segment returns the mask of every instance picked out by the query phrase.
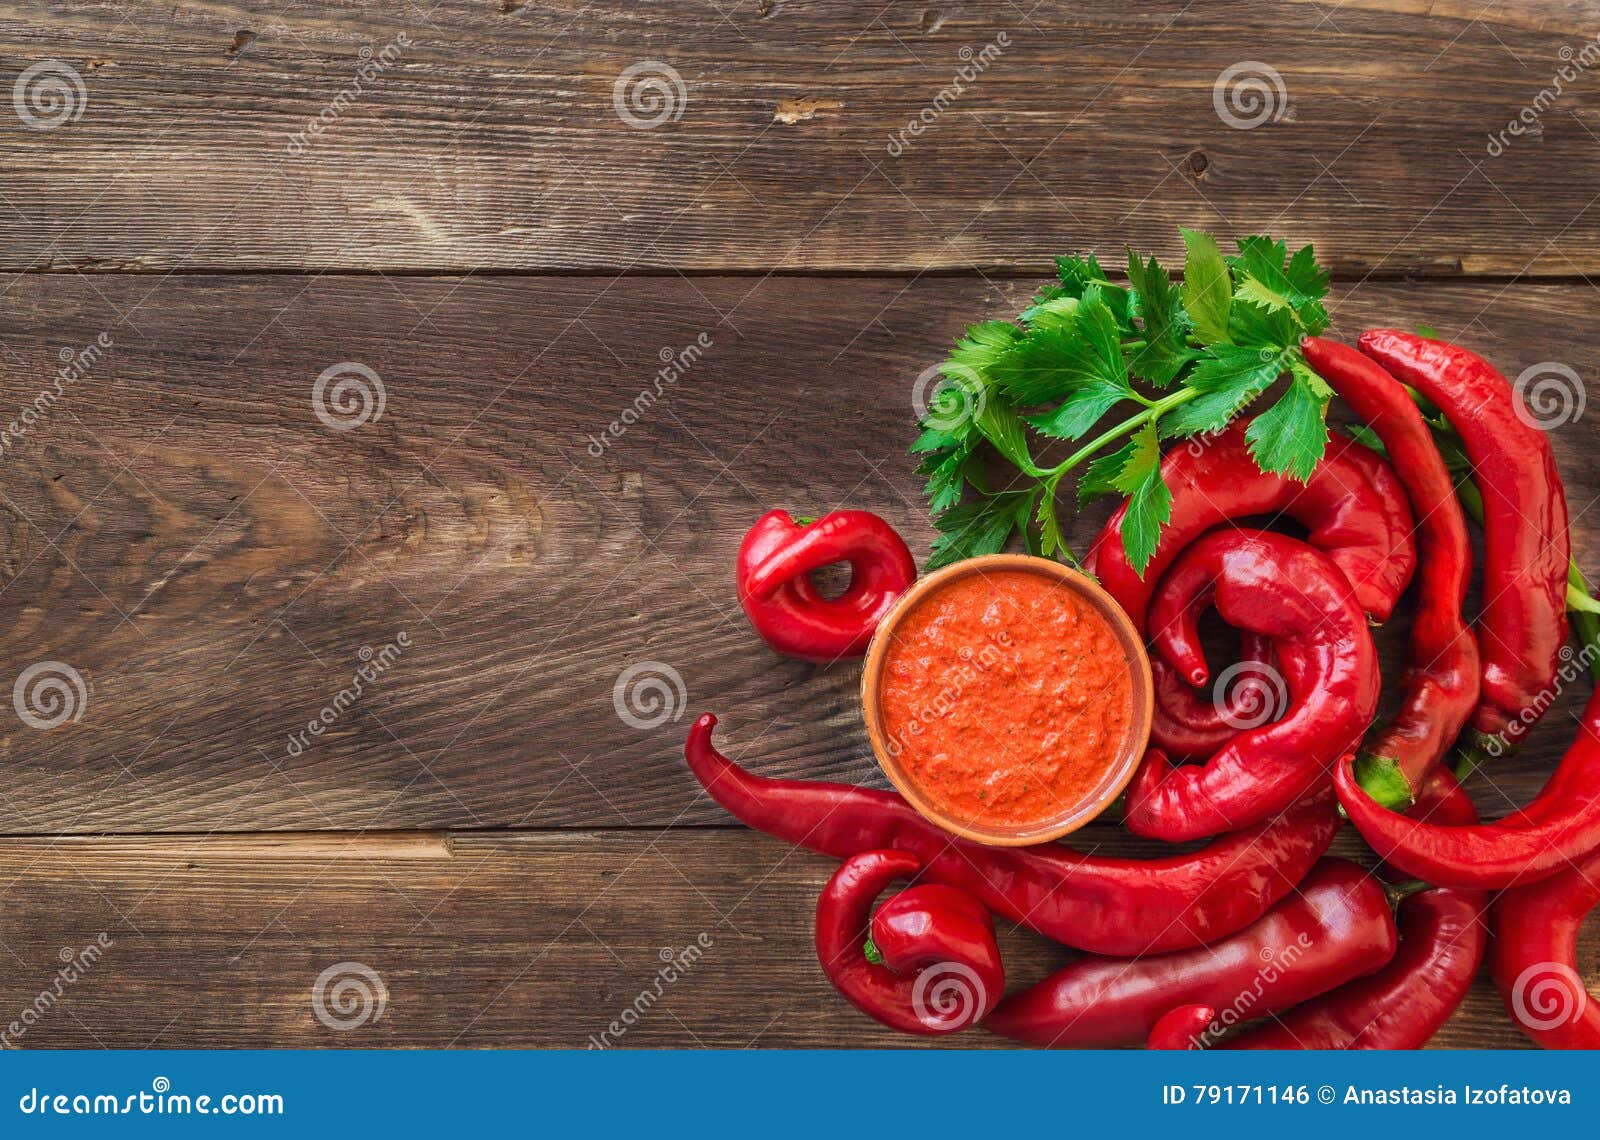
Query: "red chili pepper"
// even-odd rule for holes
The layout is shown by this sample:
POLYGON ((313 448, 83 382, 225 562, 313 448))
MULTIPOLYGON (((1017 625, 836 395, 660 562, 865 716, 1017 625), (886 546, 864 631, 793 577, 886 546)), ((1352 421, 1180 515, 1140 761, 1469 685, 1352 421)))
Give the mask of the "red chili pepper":
POLYGON ((1363 610, 1379 622, 1388 618, 1415 569, 1414 523, 1402 488, 1390 466, 1369 449, 1342 435, 1331 436, 1323 459, 1305 484, 1261 471, 1250 454, 1245 437, 1248 421, 1237 421, 1211 440, 1172 448, 1162 459, 1162 474, 1172 494, 1170 521, 1162 528, 1157 547, 1142 577, 1128 561, 1120 535, 1125 506, 1114 514, 1093 542, 1085 563, 1144 633, 1148 606, 1163 573, 1182 551, 1212 527, 1251 516, 1283 514, 1307 528, 1306 541, 1326 553, 1345 575, 1363 610))
POLYGON ((1233 530, 1210 533, 1186 550, 1166 576, 1149 613, 1156 648, 1193 686, 1208 684, 1209 673, 1199 639, 1198 617, 1210 603, 1232 625, 1272 638, 1287 699, 1283 718, 1240 732, 1203 764, 1174 767, 1158 749, 1148 753, 1125 794, 1125 824, 1137 834, 1178 842, 1248 826, 1274 815, 1326 781, 1327 766, 1358 743, 1376 711, 1380 685, 1377 658, 1368 625, 1344 577, 1327 557, 1309 545, 1268 531, 1233 530))
POLYGON ((1385 892, 1362 868, 1343 859, 1320 861, 1295 894, 1282 901, 1250 927, 1211 945, 1132 961, 1089 956, 1077 960, 1038 983, 1003 1000, 984 1023, 991 1031, 1035 1045, 1108 1047, 1143 1042, 1160 1019, 1177 1005, 1206 1005, 1245 1018, 1272 1015, 1378 969, 1395 954, 1397 934, 1385 892))
POLYGON ((1275 664, 1271 640, 1249 631, 1240 631, 1240 660, 1226 672, 1231 675, 1228 685, 1213 698, 1192 688, 1159 653, 1150 659, 1153 683, 1152 743, 1177 760, 1205 760, 1227 744, 1239 731, 1272 721, 1282 714, 1281 676, 1275 664))
POLYGON ((869 511, 838 510, 806 525, 795 523, 785 511, 775 510, 762 516, 743 539, 737 559, 737 594, 748 618, 762 639, 780 653, 822 663, 863 654, 880 619, 916 578, 915 561, 908 547, 887 522, 869 511), (822 597, 809 575, 839 561, 850 564, 851 580, 843 594, 833 599, 822 597))
POLYGON ((1570 555, 1566 501, 1546 434, 1530 424, 1508 380, 1482 358, 1457 346, 1392 330, 1364 332, 1358 342, 1360 350, 1439 407, 1460 436, 1484 503, 1485 565, 1482 609, 1477 626, 1482 662, 1481 696, 1473 717, 1468 752, 1495 754, 1517 744, 1543 713, 1567 633, 1565 598, 1570 555))
POLYGON ((693 724, 684 750, 689 767, 714 800, 747 826, 837 859, 888 848, 914 852, 924 863, 923 879, 966 889, 995 913, 1070 946, 1103 954, 1136 955, 1198 946, 1235 932, 1259 918, 1271 905, 1290 892, 1332 842, 1338 823, 1328 795, 1312 797, 1271 822, 1227 835, 1192 853, 1145 861, 1082 854, 1058 843, 1018 848, 987 847, 955 838, 925 820, 895 793, 843 784, 765 779, 748 772, 717 751, 710 741, 716 718, 707 713, 693 724))
MULTIPOLYGON (((1125 508, 1112 516, 1090 549, 1086 562, 1143 634, 1149 602, 1164 571, 1185 548, 1213 527, 1251 516, 1283 513, 1308 529, 1306 541, 1324 551, 1343 572, 1363 609, 1376 621, 1386 620, 1415 570, 1414 524, 1401 483, 1389 465, 1371 450, 1344 436, 1332 436, 1325 455, 1306 484, 1261 471, 1250 454, 1245 436, 1249 422, 1237 422, 1215 438, 1171 449, 1162 460, 1163 476, 1172 493, 1171 521, 1162 530, 1157 549, 1142 577, 1128 562, 1119 533, 1125 508)), ((1199 699, 1172 673, 1153 661, 1154 718, 1151 737, 1155 745, 1179 759, 1203 759, 1221 748, 1243 723, 1260 724, 1259 687, 1249 685, 1199 699)), ((1244 673, 1272 659, 1246 638, 1239 661, 1244 673)))
POLYGON ((1535 884, 1506 891, 1497 897, 1490 912, 1494 936, 1490 958, 1491 974, 1512 1017, 1526 1035, 1546 1049, 1600 1049, 1600 1005, 1586 990, 1576 962, 1578 934, 1584 918, 1600 901, 1600 854, 1598 850, 1566 870, 1535 884))
MULTIPOLYGON (((1463 1000, 1483 960, 1489 937, 1482 917, 1489 898, 1485 892, 1438 888, 1408 895, 1399 905, 1399 948, 1394 958, 1378 972, 1339 987, 1247 1032, 1213 1044, 1210 1038, 1229 1026, 1216 1024, 1215 1010, 1205 1006, 1182 1006, 1161 1019, 1149 1037, 1149 1048, 1298 1049, 1418 1049, 1434 1036, 1463 1000)), ((1413 813, 1443 823, 1472 823, 1477 820, 1471 802, 1447 770, 1437 768, 1421 789, 1413 813)))
POLYGON ((1461 617, 1471 574, 1471 555, 1465 519, 1451 479, 1429 429, 1405 388, 1378 364, 1345 345, 1312 336, 1301 343, 1308 363, 1381 439, 1408 494, 1418 522, 1420 580, 1406 663, 1400 682, 1402 706, 1386 727, 1369 740, 1357 758, 1357 774, 1363 787, 1379 802, 1398 811, 1410 804, 1423 781, 1455 741, 1479 699, 1479 658, 1477 642, 1461 617))
POLYGON ((921 869, 921 860, 909 851, 866 851, 844 861, 823 889, 817 908, 816 946, 821 966, 837 990, 861 1011, 896 1030, 917 1034, 942 1034, 961 1030, 982 1020, 1004 992, 1004 972, 989 912, 967 892, 940 884, 912 887, 885 903, 871 919, 871 940, 882 962, 871 961, 864 947, 873 902, 894 879, 912 877, 921 869))
POLYGON ((1578 736, 1537 798, 1526 808, 1496 823, 1453 827, 1413 820, 1380 807, 1359 786, 1347 762, 1335 769, 1335 787, 1350 819, 1380 857, 1403 872, 1439 886, 1493 890, 1529 884, 1548 877, 1600 847, 1600 694, 1598 690, 1586 705, 1578 736))

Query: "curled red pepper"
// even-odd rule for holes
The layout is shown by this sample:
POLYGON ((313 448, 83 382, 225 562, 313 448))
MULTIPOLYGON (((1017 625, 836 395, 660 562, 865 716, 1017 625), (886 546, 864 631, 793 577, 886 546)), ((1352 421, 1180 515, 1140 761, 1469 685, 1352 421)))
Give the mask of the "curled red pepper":
MULTIPOLYGON (((1462 1002, 1484 958, 1489 936, 1482 916, 1488 900, 1485 892, 1434 888, 1405 896, 1398 908, 1399 951, 1382 969, 1324 994, 1256 1028, 1211 1045, 1210 1036, 1222 1030, 1211 1007, 1191 1005, 1175 1009, 1159 1021, 1148 1039, 1149 1048, 1298 1049, 1418 1049, 1433 1037, 1462 1002)), ((1421 790, 1413 814, 1442 823, 1471 823, 1477 820, 1470 801, 1446 770, 1437 768, 1421 790)))
POLYGON ((1035 1045, 1108 1047, 1143 1042, 1160 1019, 1176 1006, 1199 1005, 1229 1011, 1241 1019, 1273 1015, 1379 968, 1395 954, 1397 935, 1384 889, 1360 867, 1343 859, 1320 861, 1295 894, 1282 901, 1250 927, 1208 946, 1130 961, 1086 956, 1001 1002, 985 1023, 991 1031, 1035 1045))
POLYGON ((989 912, 967 892, 940 884, 918 885, 898 894, 871 916, 871 940, 881 961, 870 959, 864 946, 872 903, 894 879, 913 877, 921 868, 921 859, 907 851, 866 851, 844 861, 823 889, 817 908, 816 947, 822 967, 837 990, 861 1011, 892 1028, 913 1034, 940 1034, 958 1031, 982 1020, 1004 992, 1004 972, 989 912))
POLYGON ((1471 574, 1471 556, 1465 519, 1452 481, 1428 427, 1405 388, 1376 362, 1339 343, 1307 337, 1302 344, 1306 360, 1384 442, 1417 516, 1420 581, 1405 667, 1400 680, 1402 707, 1381 731, 1367 741, 1357 759, 1357 774, 1363 787, 1383 805, 1399 810, 1411 803, 1416 791, 1457 738, 1479 700, 1479 645, 1461 617, 1471 574))
POLYGON ((1351 821, 1380 857, 1403 872, 1439 886, 1493 890, 1529 884, 1553 875, 1600 847, 1600 694, 1597 690, 1584 709, 1578 736, 1537 798, 1528 807, 1496 823, 1456 827, 1416 820, 1383 809, 1360 788, 1347 761, 1335 769, 1335 787, 1351 821))
POLYGON ((737 562, 738 599, 752 625, 767 644, 780 653, 820 663, 863 654, 880 619, 916 578, 915 560, 906 544, 887 522, 868 511, 838 510, 808 524, 797 523, 784 511, 774 509, 761 517, 742 540, 737 562), (838 598, 825 598, 809 576, 823 567, 842 562, 850 564, 851 582, 838 598))
POLYGON ((1587 990, 1577 967, 1577 941, 1582 920, 1600 901, 1600 852, 1595 852, 1571 867, 1536 884, 1505 891, 1497 897, 1490 912, 1494 936, 1490 960, 1491 974, 1514 1021, 1529 1038, 1548 1049, 1600 1049, 1600 1005, 1587 990))
POLYGON ((1442 411, 1461 438, 1484 506, 1485 561, 1482 611, 1477 626, 1482 668, 1481 694, 1472 718, 1468 751, 1493 755, 1517 744, 1544 712, 1567 634, 1565 599, 1570 559, 1567 508, 1559 475, 1546 434, 1526 420, 1517 396, 1505 377, 1480 357, 1457 346, 1392 330, 1373 330, 1361 335, 1358 348, 1399 380, 1415 388, 1442 411))
POLYGON ((923 879, 963 888, 999 915, 1070 946, 1102 954, 1137 955, 1199 946, 1248 926, 1293 889, 1331 843, 1338 825, 1328 794, 1311 797, 1274 820, 1221 837, 1195 852, 1154 860, 1135 860, 1083 854, 1058 843, 1016 848, 987 847, 955 838, 925 820, 894 792, 834 783, 766 779, 750 773, 717 751, 710 741, 717 718, 708 714, 696 720, 684 748, 688 766, 713 799, 748 827, 841 860, 866 851, 890 848, 912 852, 924 862, 923 879))
POLYGON ((1269 722, 1284 713, 1282 678, 1277 668, 1270 639, 1243 629, 1240 633, 1240 660, 1225 672, 1226 684, 1219 677, 1214 697, 1194 689, 1159 653, 1151 657, 1153 688, 1151 741, 1168 755, 1179 760, 1206 760, 1240 731, 1269 722))
MULTIPOLYGON (((1114 514, 1092 544, 1086 562, 1143 634, 1146 630, 1148 606, 1163 573, 1185 548, 1214 526, 1258 515, 1282 513, 1307 528, 1307 542, 1323 551, 1343 572, 1363 610, 1378 622, 1389 617, 1415 570, 1414 523, 1403 488, 1393 469, 1371 450, 1344 436, 1332 436, 1324 457, 1306 484, 1261 471, 1249 452, 1245 434, 1249 422, 1236 422, 1218 436, 1171 449, 1162 460, 1162 474, 1172 494, 1171 520, 1162 530, 1156 551, 1142 576, 1128 562, 1119 534, 1125 508, 1114 514)), ((1199 760, 1217 751, 1245 724, 1263 723, 1261 698, 1270 695, 1258 682, 1273 675, 1264 645, 1245 636, 1237 673, 1256 680, 1201 698, 1159 660, 1152 662, 1155 714, 1151 733, 1154 744, 1174 757, 1199 760)))
POLYGON ((1149 615, 1155 648, 1195 687, 1209 683, 1209 673, 1199 639, 1198 617, 1211 603, 1228 623, 1272 639, 1287 701, 1282 718, 1240 732, 1203 764, 1174 767, 1159 749, 1147 754, 1125 795, 1125 823, 1136 834, 1178 842, 1248 826, 1278 813, 1324 782, 1329 764, 1356 745, 1375 714, 1379 692, 1378 661, 1367 622, 1342 574, 1326 556, 1305 543, 1266 531, 1233 530, 1210 533, 1183 553, 1164 579, 1149 615))

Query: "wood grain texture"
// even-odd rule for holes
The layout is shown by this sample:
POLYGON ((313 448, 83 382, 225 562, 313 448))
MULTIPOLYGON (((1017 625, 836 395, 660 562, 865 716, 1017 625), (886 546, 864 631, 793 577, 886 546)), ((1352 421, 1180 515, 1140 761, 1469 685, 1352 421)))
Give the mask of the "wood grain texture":
MULTIPOLYGON (((692 712, 718 711, 728 747, 766 773, 876 779, 859 716, 856 667, 819 668, 776 658, 752 635, 734 601, 730 566, 744 528, 772 504, 812 512, 847 504, 882 512, 922 551, 931 535, 908 456, 913 381, 966 321, 1016 311, 1032 285, 974 280, 506 279, 27 277, 7 280, 0 400, 8 418, 30 408, 61 360, 109 329, 112 345, 29 425, 0 441, 0 694, 32 663, 63 662, 84 679, 77 719, 39 730, 2 704, 0 832, 15 834, 286 829, 628 827, 724 822, 683 770, 680 745, 692 712), (386 393, 381 416, 351 430, 332 430, 314 414, 313 381, 339 362, 366 362, 386 393), (619 716, 615 685, 630 667, 669 678, 667 716, 623 700, 640 727, 619 716), (661 350, 678 352, 704 334, 710 347, 654 397, 661 350), (364 651, 388 667, 353 693, 364 651), (636 425, 600 440, 645 391, 636 425), (332 709, 324 735, 290 739, 332 709)), ((1369 323, 1426 321, 1516 372, 1543 359, 1588 362, 1600 349, 1585 286, 1368 285, 1335 299, 1334 320, 1347 338, 1369 323)), ((1600 485, 1589 417, 1554 431, 1581 559, 1595 565, 1594 508, 1600 485)), ((1525 756, 1488 774, 1509 802, 1529 796, 1570 738, 1579 691, 1565 693, 1525 756)), ((1380 633, 1391 667, 1405 639, 1403 615, 1380 633)), ((1082 550, 1101 516, 1089 513, 1071 531, 1082 550)))
MULTIPOLYGON (((495 837, 438 834, 0 841, 0 904, 6 915, 0 964, 0 1032, 49 989, 41 1016, 10 1043, 26 1047, 477 1046, 620 1047, 899 1047, 914 1043, 866 1019, 834 994, 817 964, 810 938, 815 899, 833 864, 748 833, 680 829, 646 839, 636 834, 577 833, 495 837), (316 1019, 311 996, 319 975, 343 962, 364 965, 381 979, 382 1015, 365 1023, 336 1029, 316 1019), (93 945, 99 959, 54 993, 62 963, 93 945), (666 955, 702 948, 675 980, 658 981, 666 955), (608 1027, 634 1008, 620 1035, 608 1027)), ((1526 1047, 1487 981, 1482 980, 1433 1044, 1448 1047, 1526 1047)), ((1069 959, 1068 952, 1025 933, 1002 932, 1010 986, 1031 982, 1069 959)), ((1600 946, 1586 937, 1581 961, 1591 984, 1600 978, 1600 946)), ((980 1031, 930 1044, 1003 1045, 980 1031)), ((1105 830, 1107 848, 1126 848, 1128 840, 1105 830)))
MULTIPOLYGON (((1558 71, 1594 34, 1592 0, 1434 4, 1401 0, 1332 5, 937 2, 888 6, 772 0, 747 5, 460 1, 379 6, 325 0, 261 3, 44 0, 0 12, 0 53, 8 86, 30 65, 58 58, 82 78, 77 118, 54 130, 30 130, 8 109, 0 118, 0 268, 58 271, 358 270, 413 273, 632 269, 638 271, 1041 270, 1053 253, 1124 243, 1173 254, 1178 223, 1241 234, 1266 229, 1316 244, 1340 273, 1587 275, 1599 268, 1600 87, 1581 67, 1558 84, 1558 71), (614 108, 613 89, 625 69, 656 60, 677 74, 671 110, 657 129, 631 128, 614 108), (1266 79, 1271 105, 1255 130, 1231 127, 1214 105, 1219 77, 1237 64, 1266 79), (1533 117, 1495 158, 1489 140, 1527 107, 1533 117), (987 66, 951 86, 976 57, 987 66)), ((1262 114, 1245 88, 1235 121, 1262 114)))

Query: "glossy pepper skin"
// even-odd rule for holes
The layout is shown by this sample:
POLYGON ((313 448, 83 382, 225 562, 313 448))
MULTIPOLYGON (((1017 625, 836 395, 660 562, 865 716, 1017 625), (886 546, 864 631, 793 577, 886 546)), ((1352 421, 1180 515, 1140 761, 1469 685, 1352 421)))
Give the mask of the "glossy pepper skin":
POLYGON ((1395 954, 1397 935, 1385 892, 1362 868, 1343 859, 1320 861, 1296 893, 1281 901, 1252 926, 1208 946, 1132 961, 1086 956, 1001 1002, 984 1024, 992 1031, 1033 1045, 1052 1047, 1110 1047, 1144 1042, 1157 1022, 1175 1006, 1202 1005, 1226 1011, 1247 1006, 1250 1017, 1273 1015, 1381 967, 1395 954))
POLYGON ((1461 616, 1471 576, 1471 555, 1465 519, 1451 479, 1429 429, 1404 387, 1377 363, 1346 345, 1314 337, 1301 341, 1307 362, 1382 440, 1418 518, 1419 585, 1406 662, 1400 680, 1401 708, 1386 726, 1369 738, 1357 758, 1357 776, 1373 798, 1398 811, 1412 802, 1418 788, 1454 743, 1478 702, 1480 664, 1477 640, 1461 616))
MULTIPOLYGON (((1489 898, 1485 892, 1435 888, 1405 896, 1398 909, 1399 950, 1379 971, 1348 983, 1259 1026, 1212 1045, 1209 1037, 1225 1027, 1215 1025, 1215 1010, 1205 1006, 1180 1007, 1161 1019, 1149 1037, 1149 1048, 1296 1049, 1415 1049, 1427 1044, 1460 1005, 1482 963, 1489 940, 1483 914, 1489 898)), ((1447 770, 1437 768, 1421 788, 1413 813, 1443 823, 1469 824, 1477 820, 1470 801, 1447 770)))
POLYGON ((1600 1005, 1587 991, 1576 967, 1577 941, 1582 920, 1600 901, 1600 851, 1538 883, 1505 891, 1496 898, 1490 914, 1494 937, 1490 958, 1491 974, 1514 1021, 1529 1038, 1547 1049, 1600 1049, 1600 1005))
POLYGON ((868 511, 838 510, 806 525, 798 524, 783 510, 773 510, 762 516, 746 535, 739 550, 736 573, 738 598, 751 624, 767 644, 780 653, 823 664, 863 654, 880 619, 916 578, 915 562, 907 545, 886 521, 868 511), (832 599, 821 596, 810 577, 813 572, 840 561, 851 567, 851 581, 842 595, 832 599))
POLYGON ((901 1032, 928 1035, 959 1031, 982 1020, 1004 992, 1004 972, 989 912, 971 895, 956 888, 936 884, 913 887, 897 895, 872 915, 872 903, 894 879, 914 877, 922 862, 910 852, 885 850, 864 852, 844 861, 823 889, 817 907, 816 948, 822 967, 837 991, 865 1014, 901 1032), (872 962, 863 949, 870 919, 871 938, 883 961, 872 962))
POLYGON ((1414 821, 1378 806, 1359 786, 1348 763, 1341 763, 1335 771, 1335 787, 1348 815, 1364 839, 1388 863, 1407 874, 1440 886, 1494 890, 1526 885, 1550 877, 1600 847, 1600 694, 1598 690, 1587 703, 1576 739, 1537 798, 1528 807, 1496 823, 1460 826, 1414 821))
POLYGON ((1119 532, 1127 507, 1118 508, 1096 538, 1084 562, 1142 632, 1148 632, 1147 611, 1160 579, 1180 553, 1206 532, 1225 523, 1253 516, 1283 514, 1307 528, 1306 541, 1324 552, 1343 573, 1364 610, 1377 622, 1387 620, 1415 570, 1414 522, 1403 490, 1393 471, 1379 456, 1350 438, 1335 434, 1329 439, 1325 456, 1306 483, 1260 471, 1245 442, 1248 421, 1237 421, 1213 439, 1171 448, 1162 460, 1162 473, 1172 493, 1171 517, 1142 576, 1128 562, 1119 532))
POLYGON ((711 746, 716 717, 702 715, 691 729, 684 751, 689 767, 713 799, 748 827, 841 860, 871 849, 897 849, 912 852, 924 862, 923 880, 956 886, 973 894, 996 914, 1069 946, 1098 953, 1129 956, 1195 947, 1232 933, 1251 923, 1294 888, 1331 843, 1339 823, 1328 794, 1312 797, 1273 821, 1220 838, 1197 851, 1156 860, 1134 860, 1082 854, 1058 843, 1018 848, 987 847, 957 839, 928 822, 895 793, 835 783, 766 779, 745 771, 711 746))
POLYGON ((1484 505, 1485 559, 1482 611, 1477 626, 1482 672, 1480 701, 1471 719, 1472 739, 1469 750, 1493 755, 1517 745, 1544 709, 1537 697, 1550 687, 1567 634, 1565 599, 1570 554, 1566 501, 1546 434, 1526 421, 1517 396, 1505 377, 1480 357, 1454 345, 1392 330, 1373 330, 1361 335, 1358 348, 1393 376, 1417 390, 1441 410, 1461 437, 1484 505))
POLYGON ((1248 631, 1240 631, 1239 662, 1228 671, 1232 679, 1225 690, 1216 696, 1196 690, 1158 653, 1151 658, 1153 687, 1152 742, 1177 760, 1203 760, 1214 754, 1242 729, 1252 728, 1276 718, 1282 713, 1281 675, 1277 668, 1270 639, 1248 631))
POLYGON ((1124 821, 1134 833, 1175 843, 1246 827, 1273 816, 1326 782, 1329 764, 1356 746, 1376 711, 1379 692, 1378 660, 1367 622, 1342 574, 1324 554, 1297 540, 1265 531, 1227 530, 1206 535, 1184 552, 1165 577, 1150 612, 1156 650, 1195 687, 1208 683, 1209 673, 1200 644, 1198 617, 1211 604, 1228 623, 1271 638, 1288 701, 1282 718, 1239 733, 1203 764, 1174 767, 1160 751, 1149 752, 1126 791, 1124 821))
MULTIPOLYGON (((1155 554, 1141 577, 1128 561, 1119 535, 1125 507, 1114 514, 1092 544, 1085 563, 1145 634, 1148 606, 1163 573, 1186 547, 1211 528, 1251 516, 1282 513, 1307 528, 1306 541, 1324 551, 1345 575, 1363 609, 1376 621, 1388 619, 1415 569, 1414 524, 1403 489, 1394 471, 1375 453, 1345 436, 1332 436, 1325 455, 1306 484, 1261 471, 1250 455, 1245 435, 1249 422, 1237 422, 1216 437, 1171 448, 1162 461, 1163 475, 1172 492, 1171 521, 1162 530, 1155 554)), ((1222 694, 1219 700, 1196 695, 1160 661, 1152 661, 1155 706, 1152 742, 1175 758, 1200 760, 1220 749, 1242 723, 1260 724, 1260 715, 1249 699, 1262 693, 1249 687, 1222 694)), ((1247 636, 1241 647, 1241 663, 1270 663, 1270 656, 1247 636)))

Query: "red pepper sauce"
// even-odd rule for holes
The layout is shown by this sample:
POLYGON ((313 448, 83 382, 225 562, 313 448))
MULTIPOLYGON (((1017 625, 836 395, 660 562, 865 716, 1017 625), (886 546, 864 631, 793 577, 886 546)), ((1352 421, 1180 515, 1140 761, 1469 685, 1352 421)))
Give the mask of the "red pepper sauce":
POLYGON ((903 769, 938 810, 954 819, 993 826, 1024 828, 1049 822, 1091 796, 1123 751, 1133 715, 1132 669, 1112 627, 1088 601, 1042 574, 1012 569, 958 577, 921 600, 900 622, 885 656, 880 691, 884 732, 903 769))

